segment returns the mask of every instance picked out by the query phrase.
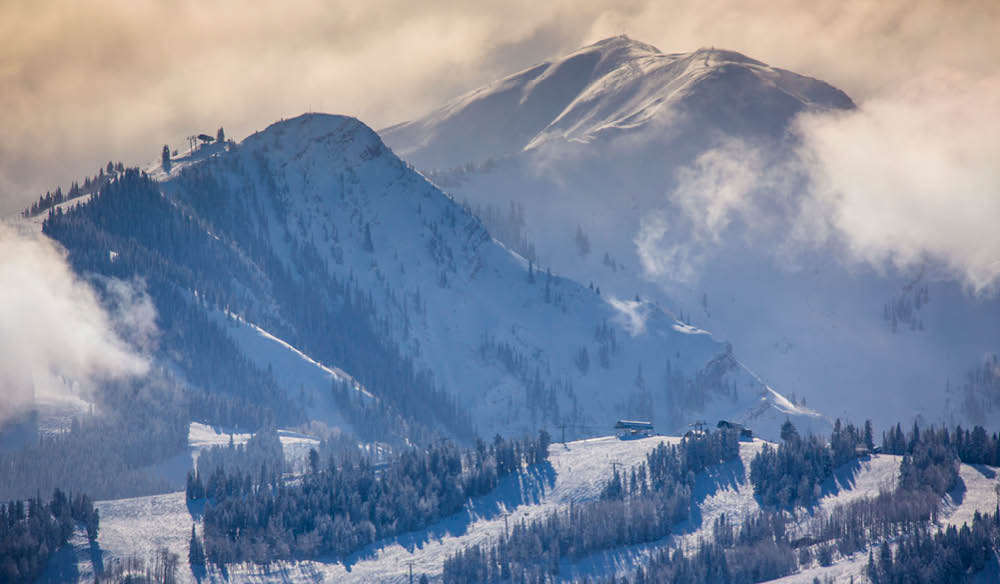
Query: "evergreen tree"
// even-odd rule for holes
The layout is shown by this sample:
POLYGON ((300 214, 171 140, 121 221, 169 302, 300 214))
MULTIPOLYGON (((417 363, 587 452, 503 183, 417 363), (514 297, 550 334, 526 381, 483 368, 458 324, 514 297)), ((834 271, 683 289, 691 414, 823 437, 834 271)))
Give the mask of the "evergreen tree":
POLYGON ((792 422, 786 418, 786 420, 782 425, 780 433, 781 439, 785 442, 795 441, 799 439, 799 435, 797 430, 792 422))
POLYGON ((91 503, 88 500, 89 509, 85 515, 85 528, 87 535, 88 541, 92 543, 97 541, 99 530, 99 524, 100 518, 98 509, 93 507, 91 503))
POLYGON ((363 246, 364 250, 370 252, 374 251, 374 247, 371 233, 370 224, 366 222, 364 228, 364 234, 363 232, 364 239, 363 246))
POLYGON ((204 567, 205 563, 205 554, 202 542, 197 535, 194 523, 193 522, 189 544, 189 562, 192 567, 204 567))
POLYGON ((588 236, 583 232, 582 227, 578 224, 574 239, 578 253, 582 258, 589 254, 590 250, 590 244, 588 236))
POLYGON ((875 450, 874 449, 873 429, 871 419, 865 421, 864 428, 864 433, 863 438, 865 445, 869 451, 875 450))

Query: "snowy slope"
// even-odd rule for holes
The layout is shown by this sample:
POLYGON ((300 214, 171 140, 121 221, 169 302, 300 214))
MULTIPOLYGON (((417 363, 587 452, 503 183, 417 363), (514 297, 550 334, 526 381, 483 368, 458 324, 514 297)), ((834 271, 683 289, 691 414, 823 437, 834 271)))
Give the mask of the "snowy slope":
MULTIPOLYGON (((493 541, 503 534, 505 522, 530 521, 554 509, 597 498, 613 461, 628 467, 640 463, 647 452, 662 441, 677 442, 678 438, 658 437, 626 441, 605 437, 550 446, 551 469, 540 472, 519 483, 506 479, 493 494, 469 501, 464 511, 420 532, 377 543, 351 557, 346 564, 332 561, 312 561, 272 566, 270 573, 235 565, 229 572, 229 582, 266 581, 406 582, 410 561, 415 574, 439 575, 443 559, 467 545, 493 541)), ((722 512, 735 519, 759 510, 749 479, 749 464, 764 442, 741 443, 740 459, 710 469, 697 477, 694 494, 697 507, 693 520, 678 526, 675 535, 650 544, 613 550, 560 567, 565 577, 626 572, 665 545, 693 549, 700 538, 710 535, 712 523, 722 512)), ((183 492, 166 495, 99 503, 102 521, 99 543, 107 558, 148 554, 163 544, 182 558, 181 581, 194 581, 185 563, 191 524, 197 522, 197 510, 188 511, 183 492)), ((898 473, 900 457, 879 455, 839 470, 836 477, 826 484, 820 506, 824 510, 860 497, 876 496, 880 488, 894 486, 898 473)), ((961 473, 966 493, 960 504, 948 507, 942 517, 942 524, 966 521, 976 510, 989 511, 994 505, 995 468, 975 469, 962 464, 961 473)), ((813 577, 829 575, 845 582, 863 572, 867 556, 861 552, 825 568, 816 567, 780 581, 811 582, 813 577)), ((79 553, 81 574, 88 574, 87 554, 79 553)), ((222 581, 220 573, 209 573, 211 581, 222 581)))
POLYGON ((336 367, 331 367, 317 361, 297 348, 261 328, 234 315, 216 314, 217 321, 224 323, 228 334, 253 363, 263 369, 272 371, 278 384, 292 395, 308 405, 311 419, 321 421, 330 426, 349 432, 353 431, 353 427, 334 406, 329 399, 331 385, 336 382, 349 384, 368 399, 375 397, 346 372, 336 367))
POLYGON ((385 141, 461 201, 506 212, 511 202, 524 208, 524 235, 537 251, 539 261, 580 282, 592 282, 611 294, 651 298, 673 313, 732 342, 742 361, 786 396, 794 394, 827 414, 884 423, 920 416, 927 420, 985 424, 996 430, 1000 417, 1000 375, 983 376, 983 365, 1000 350, 1000 298, 972 296, 933 260, 913 269, 855 264, 836 237, 816 246, 790 242, 812 208, 803 208, 804 177, 797 172, 795 120, 803 112, 835 112, 855 107, 846 95, 826 83, 769 66, 734 52, 710 49, 671 55, 625 37, 615 37, 518 73, 460 97, 417 120, 382 130, 385 141), (589 253, 581 253, 574 238, 579 225, 589 242, 589 253))
MULTIPOLYGON (((372 130, 352 118, 311 114, 276 124, 246 139, 240 146, 218 156, 218 164, 203 169, 244 204, 290 270, 298 270, 297 249, 314 248, 318 261, 335 279, 352 282, 367 293, 384 335, 433 375, 436 382, 468 407, 481 434, 514 434, 564 423, 577 435, 600 432, 621 416, 652 416, 662 428, 677 429, 693 419, 735 418, 766 436, 775 436, 778 424, 790 415, 802 429, 826 429, 829 421, 806 409, 797 407, 773 392, 734 358, 729 348, 704 331, 677 323, 651 302, 606 297, 561 276, 545 274, 493 240, 477 219, 393 155, 372 130), (586 350, 590 366, 577 366, 577 357, 586 350), (608 356, 599 364, 602 344, 608 356)), ((184 182, 171 178, 162 184, 166 194, 183 198, 184 182)), ((243 346, 248 328, 236 327, 243 346)))
POLYGON ((550 141, 586 142, 651 125, 663 131, 692 102, 711 102, 713 123, 729 129, 759 124, 761 128, 774 127, 774 121, 807 108, 854 107, 848 95, 822 82, 769 66, 735 52, 705 48, 690 53, 663 54, 656 48, 623 35, 603 40, 557 59, 540 64, 459 97, 418 120, 386 128, 380 132, 391 147, 404 158, 426 169, 447 169, 540 147, 550 141))

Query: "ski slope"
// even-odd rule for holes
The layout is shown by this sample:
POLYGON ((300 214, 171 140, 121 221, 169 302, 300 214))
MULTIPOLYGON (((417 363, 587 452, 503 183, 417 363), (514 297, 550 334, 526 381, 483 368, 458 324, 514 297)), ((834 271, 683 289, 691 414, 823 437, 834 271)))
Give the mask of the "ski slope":
MULTIPOLYGON (((439 576, 444 559, 468 545, 496 541, 513 522, 529 522, 574 503, 596 499, 615 462, 627 469, 643 461, 646 454, 660 442, 677 443, 680 438, 659 436, 633 440, 605 437, 551 445, 549 464, 518 480, 505 479, 494 493, 468 501, 464 510, 421 531, 379 542, 355 554, 343 563, 330 559, 273 565, 268 573, 255 566, 230 566, 227 582, 407 582, 411 561, 415 575, 439 576)), ((568 579, 592 575, 624 574, 665 546, 694 549, 700 539, 710 535, 713 522, 723 512, 735 521, 759 510, 748 475, 750 462, 765 443, 757 440, 741 444, 740 458, 709 469, 696 477, 694 497, 697 506, 692 519, 676 526, 675 534, 654 543, 611 550, 561 566, 561 575, 568 579)), ((102 519, 99 543, 107 562, 111 557, 147 556, 163 545, 181 557, 180 576, 182 583, 195 581, 186 563, 191 524, 198 524, 199 507, 188 508, 183 491, 164 495, 98 503, 102 519)), ((824 494, 817 508, 824 510, 895 486, 900 457, 888 455, 877 455, 842 467, 823 487, 824 494)), ((993 510, 998 479, 996 469, 963 465, 960 474, 963 486, 947 497, 941 525, 969 521, 976 510, 993 510)), ((815 566, 780 582, 811 582, 813 577, 829 577, 845 582, 863 573, 867 555, 861 552, 827 567, 815 566)), ((202 427, 192 427, 192 440, 203 444, 228 442, 228 436, 202 427)), ((80 574, 90 574, 89 555, 78 550, 80 574)), ((208 577, 210 581, 225 581, 222 575, 210 569, 208 577)), ((805 522, 814 511, 800 511, 799 520, 805 522)))

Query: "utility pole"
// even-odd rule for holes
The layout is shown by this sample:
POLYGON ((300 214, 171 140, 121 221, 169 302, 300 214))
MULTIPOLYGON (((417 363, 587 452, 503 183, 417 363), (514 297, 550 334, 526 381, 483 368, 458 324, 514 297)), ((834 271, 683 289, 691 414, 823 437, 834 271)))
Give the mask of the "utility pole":
POLYGON ((409 584, 413 584, 413 561, 408 561, 409 573, 409 584))
POLYGON ((565 430, 567 426, 568 425, 564 423, 557 425, 561 430, 561 442, 565 445, 566 441, 565 436, 565 430))

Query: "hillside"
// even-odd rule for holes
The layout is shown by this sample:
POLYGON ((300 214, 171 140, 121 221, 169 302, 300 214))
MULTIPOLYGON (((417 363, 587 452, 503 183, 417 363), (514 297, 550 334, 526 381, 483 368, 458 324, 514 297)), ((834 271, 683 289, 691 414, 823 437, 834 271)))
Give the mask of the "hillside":
POLYGON ((901 268, 887 258, 876 264, 855 261, 849 242, 837 231, 836 207, 809 178, 809 153, 800 150, 802 115, 836 117, 856 110, 849 96, 826 83, 774 67, 732 51, 707 48, 671 55, 626 37, 614 37, 517 73, 459 97, 420 118, 380 131, 388 144, 459 201, 467 201, 506 245, 581 282, 592 282, 611 295, 650 298, 678 318, 731 341, 744 362, 777 389, 827 413, 887 423, 900 417, 996 424, 1000 395, 995 356, 1000 348, 995 322, 1000 318, 1000 300, 994 295, 972 293, 935 257, 901 268))
MULTIPOLYGON (((550 446, 549 467, 521 481, 504 481, 493 494, 468 501, 463 511, 427 529, 389 541, 382 541, 352 556, 346 563, 320 560, 273 565, 269 570, 232 565, 227 581, 266 581, 276 578, 292 582, 326 580, 341 582, 406 582, 411 561, 415 575, 428 574, 434 582, 446 558, 466 546, 498 541, 515 523, 536 521, 551 512, 597 499, 614 462, 627 469, 635 466, 661 442, 678 444, 679 438, 659 437, 623 441, 610 436, 550 446)), ((711 468, 697 476, 693 496, 697 506, 694 519, 676 527, 675 535, 650 544, 624 547, 560 566, 561 577, 570 580, 576 577, 627 574, 664 546, 695 550, 700 539, 710 537, 716 521, 723 515, 736 522, 760 510, 749 481, 750 461, 764 445, 760 440, 741 444, 738 459, 711 468)), ((112 557, 149 556, 162 545, 181 557, 180 581, 195 581, 185 563, 191 524, 199 519, 189 511, 182 492, 167 495, 98 503, 102 521, 99 543, 108 563, 112 557)), ((819 505, 810 512, 800 511, 801 525, 807 524, 810 516, 833 512, 836 506, 878 494, 880 489, 894 489, 898 477, 900 457, 880 454, 838 469, 834 478, 825 483, 819 505)), ((975 511, 993 511, 996 469, 961 465, 962 494, 948 495, 939 522, 944 525, 968 522, 975 511)), ((815 566, 781 581, 811 582, 813 577, 833 577, 835 582, 862 581, 868 554, 860 553, 839 559, 830 566, 815 566)), ((90 572, 89 553, 78 547, 79 573, 85 579, 90 572)), ((210 581, 221 581, 221 574, 213 570, 207 575, 210 581)))
POLYGON ((783 399, 739 363, 729 347, 702 330, 676 322, 651 302, 605 295, 526 261, 493 239, 478 219, 397 158, 368 127, 351 118, 313 114, 280 122, 232 147, 156 175, 160 183, 128 172, 94 199, 46 221, 44 231, 68 247, 71 261, 80 272, 145 280, 157 304, 171 356, 191 382, 266 408, 279 424, 296 424, 311 416, 335 427, 344 423, 366 440, 420 439, 438 431, 465 438, 475 429, 480 435, 512 434, 565 425, 571 436, 599 433, 618 417, 651 417, 662 428, 680 429, 691 419, 733 418, 770 437, 787 415, 803 428, 823 429, 828 421, 783 399), (259 398, 223 385, 192 344, 206 328, 225 341, 241 368, 255 371, 259 398), (288 353, 296 367, 322 363, 319 380, 288 372, 284 357, 259 358, 261 338, 288 353), (322 380, 340 377, 337 408, 324 407, 322 380), (379 421, 371 424, 371 409, 354 389, 357 382, 374 396, 379 421), (237 318, 230 327, 220 311, 237 318))
POLYGON ((736 52, 705 47, 691 53, 665 54, 654 47, 623 36, 609 38, 566 55, 537 65, 452 100, 418 120, 399 124, 379 131, 389 145, 405 159, 427 170, 446 170, 527 151, 541 150, 551 142, 606 143, 643 129, 683 135, 685 141, 696 140, 704 147, 713 131, 730 135, 740 133, 780 136, 782 127, 801 110, 855 107, 847 95, 826 83, 767 65, 736 52))

